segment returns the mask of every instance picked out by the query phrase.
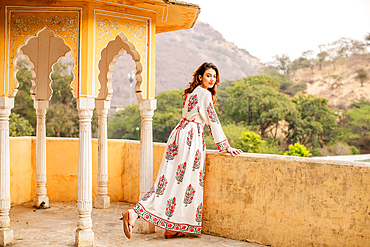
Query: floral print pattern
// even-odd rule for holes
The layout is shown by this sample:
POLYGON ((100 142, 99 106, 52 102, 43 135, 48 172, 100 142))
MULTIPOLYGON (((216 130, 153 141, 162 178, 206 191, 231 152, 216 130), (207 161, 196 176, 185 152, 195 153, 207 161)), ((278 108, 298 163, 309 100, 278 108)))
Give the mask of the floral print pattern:
POLYGON ((218 116, 217 115, 212 104, 213 103, 209 103, 208 107, 207 105, 207 110, 208 116, 211 121, 219 124, 218 116))
POLYGON ((199 100, 197 94, 194 94, 193 96, 192 94, 189 100, 188 107, 188 112, 192 111, 198 103, 199 100))

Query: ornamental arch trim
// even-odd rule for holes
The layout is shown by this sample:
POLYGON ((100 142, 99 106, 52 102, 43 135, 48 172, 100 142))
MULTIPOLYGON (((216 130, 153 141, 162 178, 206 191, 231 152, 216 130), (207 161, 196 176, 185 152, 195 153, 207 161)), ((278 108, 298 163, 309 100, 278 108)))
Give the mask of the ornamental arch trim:
MULTIPOLYGON (((72 49, 63 38, 53 32, 49 27, 45 26, 45 27, 37 31, 35 36, 28 37, 22 45, 21 44, 17 50, 18 57, 13 61, 17 61, 20 55, 23 55, 29 63, 31 67, 31 71, 32 75, 31 80, 32 85, 30 92, 33 100, 50 100, 53 92, 51 84, 52 82, 51 75, 53 70, 53 66, 58 62, 60 58, 65 56, 68 52, 72 51, 72 49), (40 59, 42 55, 46 55, 47 52, 47 59, 40 59), (46 47, 39 47, 43 45, 48 45, 46 47)), ((19 85, 16 74, 19 70, 15 63, 15 70, 13 76, 16 83, 14 90, 16 92, 19 85)), ((72 90, 72 95, 74 89, 71 85, 76 77, 72 68, 71 72, 73 76, 70 86, 72 90)))
POLYGON ((79 82, 79 49, 81 38, 80 28, 82 8, 66 8, 52 7, 48 8, 33 6, 35 7, 22 7, 6 6, 6 20, 5 37, 6 35, 5 46, 6 53, 5 62, 5 67, 6 73, 4 73, 4 94, 10 97, 15 97, 19 85, 16 77, 17 69, 15 64, 21 53, 20 49, 29 43, 30 38, 37 36, 40 32, 46 28, 53 32, 54 36, 62 39, 64 44, 68 46, 71 52, 71 57, 73 61, 73 66, 72 71, 73 75, 73 79, 71 83, 73 97, 77 97, 77 90, 79 82))
POLYGON ((113 78, 114 66, 118 60, 119 57, 123 55, 125 51, 131 56, 135 63, 136 69, 136 79, 135 92, 138 100, 143 99, 141 87, 143 80, 142 71, 143 73, 143 66, 141 62, 141 58, 140 54, 135 47, 133 43, 129 41, 125 34, 121 32, 117 35, 115 39, 109 42, 106 47, 102 50, 101 54, 101 58, 98 67, 99 71, 98 80, 100 84, 99 93, 96 99, 103 100, 111 100, 113 91, 112 82, 113 84, 113 78))

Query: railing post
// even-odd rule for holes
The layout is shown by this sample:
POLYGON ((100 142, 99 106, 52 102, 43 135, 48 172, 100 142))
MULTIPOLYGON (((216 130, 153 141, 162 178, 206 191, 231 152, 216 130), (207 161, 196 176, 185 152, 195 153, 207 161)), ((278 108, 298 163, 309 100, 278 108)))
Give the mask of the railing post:
POLYGON ((36 110, 37 119, 36 142, 36 180, 37 186, 36 191, 36 195, 34 198, 34 207, 49 207, 49 198, 47 197, 46 180, 46 139, 45 120, 45 116, 47 111, 48 105, 48 101, 34 101, 34 107, 36 110))
POLYGON ((77 107, 80 120, 79 129, 79 152, 78 175, 78 198, 77 205, 79 216, 75 240, 76 246, 94 246, 94 233, 92 230, 92 221, 91 217, 92 205, 92 155, 91 132, 91 124, 94 106, 94 99, 90 98, 79 98, 77 101, 77 107))
POLYGON ((9 118, 11 110, 14 106, 14 98, 0 97, 0 246, 8 246, 13 244, 13 231, 10 227, 10 222, 9 211, 11 206, 10 203, 10 160, 9 137, 9 118))
MULTIPOLYGON (((140 190, 140 199, 144 196, 146 192, 150 190, 153 184, 153 138, 152 123, 154 112, 156 108, 156 99, 151 100, 139 100, 139 108, 141 116, 141 126, 140 149, 140 182, 139 186, 140 190)), ((143 233, 151 233, 155 232, 155 228, 152 224, 138 220, 136 224, 136 228, 138 232, 143 233)))
POLYGON ((110 198, 108 195, 107 183, 108 181, 108 154, 107 131, 107 119, 108 111, 110 107, 110 101, 104 100, 95 100, 97 112, 98 112, 98 150, 97 155, 98 153, 97 164, 97 183, 98 181, 97 196, 95 197, 94 206, 96 208, 100 208, 102 209, 110 207, 110 198))

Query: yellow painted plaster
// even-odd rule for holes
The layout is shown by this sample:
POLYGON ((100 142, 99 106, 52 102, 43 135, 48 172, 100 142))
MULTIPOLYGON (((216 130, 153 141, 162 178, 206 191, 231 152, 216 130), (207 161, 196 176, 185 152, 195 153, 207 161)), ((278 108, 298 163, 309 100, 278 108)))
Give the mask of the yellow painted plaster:
MULTIPOLYGON (((74 61, 78 61, 79 41, 79 21, 81 9, 75 8, 76 9, 53 8, 53 9, 38 7, 39 8, 31 7, 7 7, 6 11, 6 15, 8 19, 8 24, 6 28, 6 52, 6 76, 5 80, 6 96, 14 96, 15 92, 14 91, 18 86, 16 78, 17 69, 15 65, 20 53, 19 49, 32 37, 36 36, 44 28, 48 28, 53 31, 54 35, 63 39, 65 43, 71 48, 71 56, 74 61)), ((72 71, 75 76, 74 79, 75 81, 78 74, 78 66, 74 66, 72 71)))
POLYGON ((10 170, 10 175, 11 179, 10 182, 11 204, 20 204, 20 203, 32 200, 34 196, 35 186, 35 165, 33 145, 34 138, 10 138, 10 161, 11 165, 10 170))
MULTIPOLYGON (((98 64, 101 58, 101 53, 108 43, 113 40, 122 32, 127 38, 129 42, 133 44, 140 55, 140 61, 143 67, 141 75, 143 79, 142 84, 139 86, 142 92, 143 99, 148 99, 148 91, 150 91, 150 87, 154 89, 154 80, 150 76, 147 70, 154 70, 154 65, 150 63, 151 61, 151 48, 153 47, 149 42, 154 42, 152 39, 152 26, 154 26, 151 17, 150 17, 110 11, 94 10, 95 34, 96 37, 95 42, 95 65, 94 69, 95 73, 95 78, 98 78, 99 71, 98 64), (147 81, 153 82, 149 85, 147 81), (150 68, 151 64, 153 67, 150 68)), ((99 84, 97 81, 95 89, 96 91, 96 97, 99 88, 99 84)))
MULTIPOLYGON (((4 88, 5 86, 5 73, 6 71, 4 69, 6 53, 5 50, 5 39, 6 41, 5 34, 5 18, 0 18, 0 57, 4 59, 0 59, 0 81, 4 82, 2 83, 0 83, 0 97, 5 96, 6 89, 4 88)), ((0 4, 0 13, 5 13, 5 6, 0 4)))

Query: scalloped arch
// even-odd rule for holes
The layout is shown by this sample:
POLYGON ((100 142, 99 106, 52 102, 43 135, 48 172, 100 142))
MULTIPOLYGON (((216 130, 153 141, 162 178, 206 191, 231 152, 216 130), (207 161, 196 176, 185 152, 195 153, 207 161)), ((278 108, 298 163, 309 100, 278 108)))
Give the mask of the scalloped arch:
MULTIPOLYGON (((33 100, 49 100, 52 96, 51 75, 54 64, 67 53, 72 50, 62 37, 60 37, 54 33, 51 29, 46 26, 37 32, 35 36, 30 37, 19 47, 18 52, 19 55, 24 55, 31 66, 31 71, 32 75, 31 82, 32 84, 30 92, 33 100)), ((18 71, 17 66, 14 75, 14 79, 16 83, 16 87, 13 89, 17 90, 19 83, 15 76, 18 71)), ((72 91, 76 90, 72 86, 73 79, 70 85, 72 91)), ((72 78, 75 78, 74 73, 72 78)), ((15 91, 14 96, 17 92, 15 91)))
POLYGON ((112 96, 113 90, 112 84, 113 80, 112 76, 114 71, 114 66, 118 60, 118 59, 125 51, 131 56, 135 63, 136 69, 136 79, 135 92, 138 100, 144 99, 143 98, 141 87, 143 80, 142 76, 143 66, 141 62, 141 58, 139 53, 136 49, 133 43, 129 41, 125 35, 122 32, 117 35, 115 39, 109 42, 105 48, 101 52, 101 59, 98 65, 99 71, 98 80, 100 84, 99 93, 96 99, 103 100, 111 100, 112 96))

